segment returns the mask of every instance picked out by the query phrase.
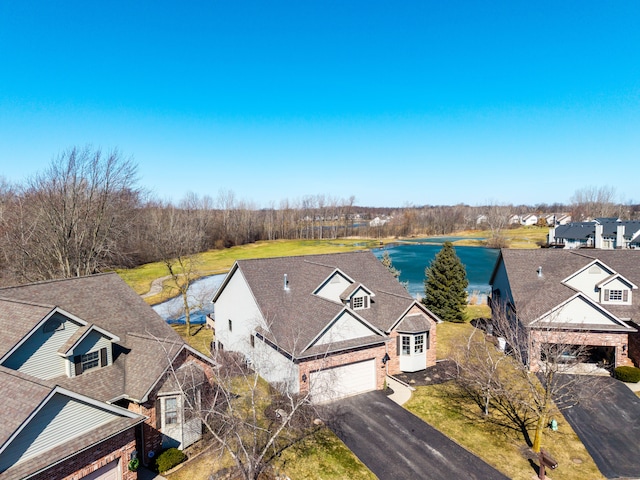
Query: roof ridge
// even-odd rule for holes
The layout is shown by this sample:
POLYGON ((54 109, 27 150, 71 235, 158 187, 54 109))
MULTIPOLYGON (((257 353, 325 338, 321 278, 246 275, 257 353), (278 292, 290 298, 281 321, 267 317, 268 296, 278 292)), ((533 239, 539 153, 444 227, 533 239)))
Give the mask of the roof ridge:
POLYGON ((57 385, 47 380, 44 380, 31 375, 26 374, 9 368, 8 367, 0 366, 0 374, 4 373, 11 376, 21 380, 27 382, 52 390, 57 385))
MULTIPOLYGON (((10 297, 0 296, 0 301, 4 301, 21 304, 26 305, 52 309, 61 308, 57 305, 51 304, 46 304, 35 302, 19 299, 12 298, 10 297)), ((7 287, 10 288, 16 288, 14 287, 7 287)))
POLYGON ((17 288, 29 286, 40 285, 50 283, 54 283, 88 278, 100 276, 119 275, 114 271, 110 272, 101 272, 89 275, 78 276, 74 277, 58 278, 53 279, 43 280, 10 286, 0 287, 0 291, 5 290, 9 290, 17 288))

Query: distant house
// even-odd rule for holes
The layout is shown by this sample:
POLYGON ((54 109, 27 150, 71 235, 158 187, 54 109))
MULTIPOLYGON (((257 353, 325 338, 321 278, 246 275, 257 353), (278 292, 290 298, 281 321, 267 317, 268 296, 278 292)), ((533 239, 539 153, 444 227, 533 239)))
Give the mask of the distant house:
POLYGON ((602 363, 614 366, 632 365, 632 358, 637 364, 640 360, 640 344, 637 333, 640 320, 640 296, 637 289, 640 284, 640 251, 626 250, 594 250, 582 251, 551 249, 523 250, 502 249, 490 281, 492 287, 491 302, 493 315, 506 314, 513 321, 519 321, 526 329, 529 366, 532 370, 538 370, 542 344, 580 345, 588 347, 589 355, 585 360, 592 363, 602 363))
POLYGON ((581 248, 614 249, 627 249, 640 248, 640 221, 621 221, 617 219, 602 218, 587 222, 577 222, 550 228, 548 236, 548 245, 553 247, 570 249, 581 248))
POLYGON ((389 220, 389 218, 385 218, 375 217, 375 218, 369 221, 369 226, 372 227, 379 227, 385 225, 389 220))
POLYGON ((5 407, 0 418, 0 479, 109 479, 134 480, 138 474, 127 469, 128 462, 136 455, 143 464, 162 448, 172 446, 183 448, 200 439, 202 427, 199 419, 188 415, 185 394, 196 404, 201 394, 209 386, 213 371, 212 361, 191 348, 132 290, 114 273, 85 277, 36 283, 0 289, 0 388, 3 393, 5 407), (177 388, 176 377, 187 370, 196 382, 184 389, 177 388))
POLYGON ((538 222, 538 216, 534 214, 525 214, 527 215, 523 215, 520 219, 520 224, 524 226, 533 226, 537 224, 538 222))
POLYGON ((561 225, 565 225, 571 221, 571 215, 567 214, 559 213, 552 213, 554 214, 549 214, 544 217, 547 225, 551 227, 561 225))
POLYGON ((346 253, 248 260, 237 260, 214 297, 216 316, 216 348, 240 352, 266 380, 293 393, 309 392, 314 401, 321 402, 383 387, 385 376, 405 371, 418 371, 435 364, 436 329, 437 317, 414 299, 371 252, 346 253))

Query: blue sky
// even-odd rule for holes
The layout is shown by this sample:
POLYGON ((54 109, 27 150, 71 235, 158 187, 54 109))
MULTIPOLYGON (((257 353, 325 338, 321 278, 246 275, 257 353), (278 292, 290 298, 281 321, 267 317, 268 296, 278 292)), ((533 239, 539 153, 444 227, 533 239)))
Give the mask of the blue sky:
POLYGON ((640 2, 565 1, 561 2, 359 1, 214 1, 38 2, 3 0, 0 11, 0 176, 17 183, 47 166, 52 158, 70 146, 91 144, 107 150, 116 147, 138 164, 141 186, 166 199, 178 200, 189 191, 216 198, 219 192, 232 190, 237 198, 262 206, 319 194, 341 199, 354 195, 358 205, 381 206, 506 203, 523 204, 567 202, 576 190, 591 186, 614 186, 621 202, 640 202, 637 186, 640 168, 640 2))

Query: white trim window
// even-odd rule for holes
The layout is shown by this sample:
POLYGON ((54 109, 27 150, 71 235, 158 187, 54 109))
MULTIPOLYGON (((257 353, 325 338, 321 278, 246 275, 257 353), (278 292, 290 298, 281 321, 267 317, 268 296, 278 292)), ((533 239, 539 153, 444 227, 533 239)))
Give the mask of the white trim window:
POLYGON ((167 397, 164 401, 164 425, 178 424, 178 397, 167 397))
POLYGON ((365 295, 359 295, 361 296, 356 296, 351 299, 351 307, 353 310, 364 309, 369 308, 369 296, 365 295))
POLYGON ((100 363, 100 358, 99 351, 95 350, 86 354, 81 355, 81 364, 82 372, 95 368, 99 367, 100 363))
POLYGON ((424 332, 417 334, 400 334, 398 337, 398 355, 405 356, 418 356, 424 354, 425 350, 429 348, 429 341, 428 332, 424 332))

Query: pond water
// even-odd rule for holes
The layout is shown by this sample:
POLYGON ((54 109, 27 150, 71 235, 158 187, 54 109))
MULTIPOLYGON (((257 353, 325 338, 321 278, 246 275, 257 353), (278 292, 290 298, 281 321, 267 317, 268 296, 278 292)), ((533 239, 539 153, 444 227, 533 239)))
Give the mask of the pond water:
MULTIPOLYGON (((194 324, 200 324, 205 323, 206 315, 213 312, 212 298, 224 279, 225 275, 221 274, 204 277, 194 282, 189 290, 189 297, 188 299, 190 307, 194 309, 191 313, 191 322, 194 324)), ((166 319, 168 323, 185 323, 185 318, 183 308, 183 302, 182 297, 176 297, 152 307, 162 318, 166 319)))
MULTIPOLYGON (((424 295, 424 289, 425 269, 441 249, 443 241, 452 240, 454 237, 421 239, 410 242, 388 246, 372 251, 380 259, 386 250, 389 254, 394 267, 401 271, 400 281, 408 283, 408 292, 415 297, 424 295)), ((461 246, 455 248, 456 253, 465 266, 469 283, 467 290, 470 294, 477 294, 482 300, 490 291, 489 280, 498 256, 499 250, 480 247, 469 247, 461 246)), ((189 300, 191 307, 195 309, 191 315, 192 324, 205 323, 206 315, 213 312, 213 305, 211 300, 224 279, 225 274, 205 277, 193 283, 189 293, 189 300)), ((153 307, 156 312, 170 323, 184 323, 182 297, 176 297, 153 307)))
MULTIPOLYGON (((424 296, 424 288, 425 270, 442 247, 442 242, 453 239, 451 236, 446 238, 417 240, 415 242, 398 244, 374 250, 374 254, 380 259, 387 250, 395 268, 401 271, 399 281, 408 282, 408 289, 412 296, 424 296)), ((485 297, 490 291, 489 281, 500 250, 481 247, 456 246, 455 250, 457 255, 465 267, 469 283, 467 290, 470 295, 476 293, 481 297, 485 297)))

